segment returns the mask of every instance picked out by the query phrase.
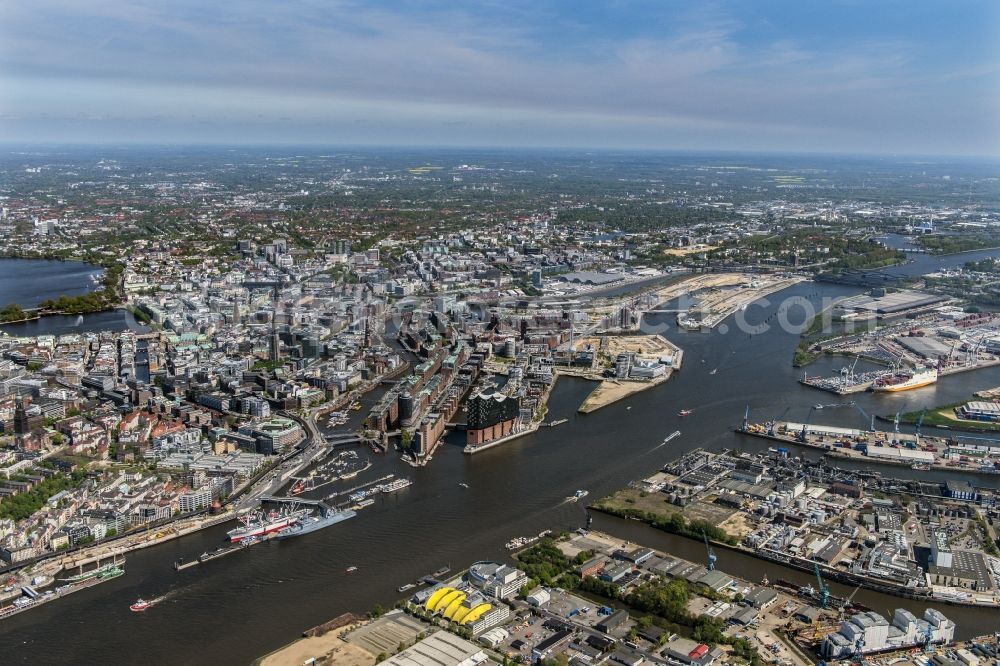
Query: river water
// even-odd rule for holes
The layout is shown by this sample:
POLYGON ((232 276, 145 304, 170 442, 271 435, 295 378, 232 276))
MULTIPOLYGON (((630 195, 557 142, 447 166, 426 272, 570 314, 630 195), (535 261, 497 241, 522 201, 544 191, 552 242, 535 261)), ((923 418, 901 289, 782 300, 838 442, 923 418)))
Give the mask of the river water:
MULTIPOLYGON (((752 336, 736 331, 685 332, 676 330, 672 314, 652 315, 644 325, 662 332, 685 350, 684 367, 668 383, 585 416, 575 411, 594 384, 579 379, 561 378, 550 400, 549 418, 569 421, 470 457, 461 453, 461 433, 439 449, 430 465, 414 470, 391 455, 372 456, 374 467, 344 487, 391 473, 413 479, 410 488, 382 498, 353 519, 299 539, 267 544, 178 573, 170 565, 180 556, 189 559, 220 544, 228 525, 128 555, 126 576, 0 622, 4 663, 245 663, 296 638, 304 630, 346 611, 367 612, 376 602, 389 607, 400 595, 395 588, 448 564, 455 570, 481 559, 506 559, 503 543, 514 536, 535 534, 544 529, 575 529, 585 522, 584 506, 565 499, 578 489, 589 489, 591 498, 605 495, 693 448, 760 450, 768 444, 732 433, 749 404, 752 418, 805 418, 813 404, 841 401, 797 382, 802 373, 789 365, 799 335, 780 327, 752 336), (166 599, 141 615, 127 609, 138 596, 148 599, 165 595, 166 599), (661 449, 656 446, 675 429, 683 433, 661 449), (684 408, 695 411, 683 420, 675 414, 684 408)), ((855 398, 867 412, 881 414, 964 399, 974 390, 1000 385, 1000 367, 946 377, 931 387, 896 395, 863 394, 855 398)), ((704 556, 703 545, 632 522, 597 516, 594 527, 696 560, 704 556)), ((838 285, 803 283, 748 308, 743 314, 750 325, 775 321, 787 296, 815 302, 859 291, 838 285)), ((808 575, 723 550, 718 567, 746 577, 808 581, 808 575)), ((942 607, 958 624, 960 637, 996 629, 997 611, 942 607)), ((828 409, 813 421, 861 428, 867 420, 853 409, 828 409)), ((909 600, 863 591, 857 596, 877 610, 913 606, 909 600)), ((946 259, 922 258, 895 271, 927 271, 927 265, 956 265, 979 256, 974 253, 946 259)), ((810 374, 837 372, 845 359, 823 359, 809 367, 810 374)), ((996 485, 993 477, 977 477, 976 483, 996 485)), ((898 469, 897 474, 934 475, 898 469)), ((851 593, 834 583, 835 594, 851 593)))

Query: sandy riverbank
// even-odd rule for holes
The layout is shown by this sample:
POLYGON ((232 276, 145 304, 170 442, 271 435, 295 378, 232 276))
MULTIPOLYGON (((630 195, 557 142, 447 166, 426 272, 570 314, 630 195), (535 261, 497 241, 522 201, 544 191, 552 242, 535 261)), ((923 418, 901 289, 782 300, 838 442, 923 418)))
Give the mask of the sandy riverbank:
POLYGON ((289 644, 255 662, 255 666, 301 666, 308 663, 313 659, 316 666, 322 666, 326 664, 335 664, 339 666, 373 666, 376 662, 376 656, 358 646, 345 641, 339 636, 362 625, 355 624, 317 636, 304 637, 289 644))
POLYGON ((665 382, 670 378, 672 371, 668 370, 665 374, 649 381, 615 380, 601 380, 597 387, 590 393, 578 409, 579 413, 589 413, 624 399, 630 396, 657 386, 665 382))

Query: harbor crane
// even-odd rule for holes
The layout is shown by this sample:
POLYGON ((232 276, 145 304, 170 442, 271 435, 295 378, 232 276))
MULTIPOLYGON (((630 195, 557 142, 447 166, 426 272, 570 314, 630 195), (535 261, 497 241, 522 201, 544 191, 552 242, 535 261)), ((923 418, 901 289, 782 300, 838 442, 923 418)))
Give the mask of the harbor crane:
POLYGON ((933 628, 928 622, 924 627, 922 633, 922 645, 924 653, 928 653, 932 651, 933 637, 933 628))
POLYGON ((842 389, 854 384, 856 381, 855 369, 861 356, 857 356, 854 362, 850 367, 844 366, 840 372, 840 380, 842 389))
POLYGON ((717 557, 710 545, 707 538, 707 534, 703 531, 703 536, 707 551, 707 567, 708 571, 713 571, 715 567, 715 564, 717 557))
POLYGON ((774 428, 778 421, 785 417, 785 416, 792 407, 786 407, 784 411, 778 416, 767 423, 766 428, 768 435, 773 435, 774 431, 774 428))
POLYGON ((874 432, 875 428, 875 415, 869 415, 865 409, 855 402, 854 406, 861 414, 866 420, 870 422, 869 430, 874 432))
POLYGON ((840 605, 838 609, 838 621, 842 621, 847 609, 852 603, 854 597, 861 588, 859 584, 852 592, 840 605))
POLYGON ((865 662, 863 652, 863 648, 865 643, 863 634, 856 641, 854 647, 854 651, 852 655, 851 663, 860 666, 865 666, 865 662))
POLYGON ((919 448, 921 429, 923 423, 924 417, 927 411, 926 406, 921 412, 915 424, 915 447, 919 448))
POLYGON ((808 426, 811 420, 813 414, 817 408, 822 408, 822 406, 814 405, 810 410, 805 421, 802 425, 802 427, 798 437, 799 441, 804 443, 806 440, 806 435, 808 426))
POLYGON ((823 579, 819 568, 818 563, 814 563, 814 569, 818 584, 819 605, 821 609, 826 609, 828 604, 830 593, 828 588, 823 579))

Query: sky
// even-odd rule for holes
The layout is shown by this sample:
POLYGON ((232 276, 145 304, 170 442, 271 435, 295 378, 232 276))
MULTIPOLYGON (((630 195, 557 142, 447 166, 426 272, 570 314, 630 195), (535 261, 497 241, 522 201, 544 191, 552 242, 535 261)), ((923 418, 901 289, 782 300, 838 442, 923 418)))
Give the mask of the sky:
POLYGON ((316 144, 533 147, 999 156, 1000 152, 1000 2, 896 0, 571 1, 529 0, 354 2, 350 0, 3 0, 0 4, 0 143, 316 144))

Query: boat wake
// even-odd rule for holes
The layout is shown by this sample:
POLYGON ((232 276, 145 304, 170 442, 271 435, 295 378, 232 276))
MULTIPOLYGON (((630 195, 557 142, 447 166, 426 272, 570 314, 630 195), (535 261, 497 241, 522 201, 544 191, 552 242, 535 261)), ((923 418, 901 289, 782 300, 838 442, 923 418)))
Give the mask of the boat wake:
POLYGON ((649 452, 655 451, 661 448, 667 444, 672 440, 681 434, 680 430, 675 431, 669 435, 659 444, 651 448, 649 452))
POLYGON ((148 604, 151 606, 158 604, 170 598, 175 595, 175 592, 169 592, 155 598, 147 600, 148 604))

